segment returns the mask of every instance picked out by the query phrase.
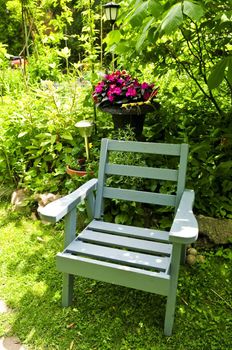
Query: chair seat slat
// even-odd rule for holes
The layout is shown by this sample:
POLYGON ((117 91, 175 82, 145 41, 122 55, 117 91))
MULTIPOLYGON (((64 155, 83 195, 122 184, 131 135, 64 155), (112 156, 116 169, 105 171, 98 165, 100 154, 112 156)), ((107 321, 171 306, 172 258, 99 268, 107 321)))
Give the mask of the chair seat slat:
POLYGON ((78 237, 79 240, 87 242, 101 244, 103 245, 130 249, 145 253, 160 255, 165 255, 170 256, 172 249, 172 245, 170 244, 160 243, 143 240, 142 239, 130 238, 107 233, 97 232, 92 231, 87 229, 82 232, 78 237))
POLYGON ((168 270, 170 262, 170 258, 157 256, 135 252, 127 250, 123 250, 116 248, 111 248, 103 246, 87 243, 82 242, 77 239, 66 248, 65 252, 73 254, 101 260, 106 261, 110 261, 112 262, 130 266, 138 267, 150 270, 154 269, 155 270, 164 272, 168 270))
POLYGON ((119 224, 110 223, 97 220, 92 220, 88 226, 88 228, 96 231, 114 233, 118 235, 139 238, 153 241, 154 240, 164 242, 168 242, 169 238, 169 232, 165 231, 155 230, 144 228, 119 224))

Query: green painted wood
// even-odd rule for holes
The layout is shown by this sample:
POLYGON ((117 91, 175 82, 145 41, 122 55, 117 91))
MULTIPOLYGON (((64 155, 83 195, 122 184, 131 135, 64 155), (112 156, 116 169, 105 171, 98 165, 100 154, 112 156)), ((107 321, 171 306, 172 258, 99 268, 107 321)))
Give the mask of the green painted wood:
POLYGON ((105 179, 105 168, 108 157, 108 144, 109 140, 105 139, 102 139, 101 144, 101 149, 99 166, 98 179, 98 187, 96 196, 95 211, 94 218, 99 219, 103 216, 103 208, 104 204, 103 199, 103 191, 105 179))
POLYGON ((78 240, 91 243, 114 247, 127 248, 131 250, 146 253, 157 255, 165 255, 170 256, 172 249, 172 245, 163 243, 153 242, 140 239, 131 238, 105 233, 100 232, 96 232, 86 229, 82 233, 78 235, 78 240))
POLYGON ((109 140, 108 146, 108 150, 111 151, 135 152, 141 153, 154 154, 171 155, 176 156, 180 155, 180 144, 173 144, 157 143, 139 142, 129 141, 125 141, 109 140))
POLYGON ((91 259, 84 257, 76 256, 66 253, 59 253, 56 258, 56 265, 58 270, 62 272, 69 273, 101 281, 145 291, 162 295, 167 295, 168 293, 170 282, 170 276, 161 272, 155 272, 117 264, 113 264, 109 262, 91 259))
POLYGON ((91 179, 86 183, 70 194, 61 198, 60 198, 55 201, 50 203, 44 207, 38 208, 38 212, 41 218, 42 219, 49 222, 56 223, 66 215, 82 201, 87 197, 89 193, 95 190, 96 190, 98 180, 96 179, 91 179))
POLYGON ((76 255, 108 261, 125 265, 129 266, 138 267, 145 269, 152 269, 165 272, 169 267, 170 261, 170 257, 163 257, 140 253, 127 250, 122 250, 117 248, 113 248, 82 242, 78 240, 74 240, 66 249, 65 252, 76 255))
POLYGON ((169 206, 175 206, 176 199, 176 195, 172 195, 148 192, 143 191, 131 190, 123 189, 108 187, 104 187, 103 193, 103 197, 108 198, 120 199, 123 200, 139 202, 151 204, 155 204, 169 206))
POLYGON ((90 192, 85 201, 86 201, 86 206, 88 218, 91 220, 94 218, 95 204, 95 194, 92 192, 90 192))
POLYGON ((65 217, 64 237, 64 248, 66 247, 75 239, 76 235, 77 214, 76 208, 72 209, 65 217))
POLYGON ((188 145, 160 144, 129 141, 119 141, 102 139, 98 183, 96 179, 92 180, 69 195, 50 204, 45 208, 40 210, 41 217, 51 222, 56 222, 65 216, 65 251, 57 255, 57 268, 64 273, 64 278, 62 300, 64 306, 70 305, 72 298, 74 274, 102 281, 142 290, 167 296, 167 302, 164 329, 165 335, 171 335, 173 326, 176 298, 176 293, 181 253, 183 246, 196 240, 198 232, 198 226, 192 211, 194 196, 194 192, 189 190, 184 191, 188 151, 188 145), (177 209, 170 232, 135 227, 104 222, 100 220, 103 216, 104 197, 136 201, 153 204, 173 206, 177 209), (106 187, 105 183, 106 175, 112 174, 173 181, 177 181, 177 195, 170 195, 125 189, 106 187), (136 152, 161 155, 180 156, 179 170, 115 164, 108 163, 108 155, 110 151, 131 152, 136 152), (88 215, 92 217, 94 211, 94 219, 76 239, 76 205, 85 199, 87 203, 88 215), (94 193, 97 187, 96 202, 94 193))
POLYGON ((188 154, 189 146, 186 144, 181 144, 181 150, 180 157, 179 170, 177 188, 176 206, 176 210, 178 206, 183 192, 185 188, 186 176, 187 166, 188 154))
POLYGON ((123 236, 125 236, 144 239, 153 241, 168 242, 169 240, 169 232, 165 231, 155 230, 144 228, 119 224, 117 224, 106 222, 95 220, 93 220, 88 226, 89 229, 102 232, 107 232, 123 236))
POLYGON ((68 273, 63 273, 63 281, 62 298, 62 305, 63 307, 67 307, 71 305, 72 304, 73 294, 74 279, 74 275, 72 275, 68 273))
POLYGON ((170 276, 171 274, 170 285, 167 300, 165 317, 164 328, 164 334, 167 336, 171 336, 173 327, 175 310, 176 300, 177 287, 180 262, 182 244, 173 244, 173 248, 171 264, 170 269, 170 276))
POLYGON ((111 164, 106 164, 105 174, 106 173, 107 174, 123 176, 134 176, 143 178, 156 179, 173 181, 177 181, 178 177, 178 170, 168 169, 155 168, 147 167, 133 166, 129 165, 111 164))
POLYGON ((192 210, 194 199, 194 190, 185 190, 181 198, 181 200, 175 216, 170 230, 169 237, 170 242, 174 242, 178 243, 185 244, 193 243, 197 239, 198 235, 198 224, 192 210))

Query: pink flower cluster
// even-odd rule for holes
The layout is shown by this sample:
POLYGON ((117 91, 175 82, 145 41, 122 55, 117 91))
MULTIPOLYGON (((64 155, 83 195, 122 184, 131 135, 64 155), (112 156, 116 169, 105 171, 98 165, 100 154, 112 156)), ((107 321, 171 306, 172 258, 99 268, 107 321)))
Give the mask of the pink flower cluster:
POLYGON ((149 84, 145 82, 139 83, 137 79, 132 77, 124 71, 117 71, 110 74, 106 74, 103 80, 98 83, 95 88, 93 94, 93 98, 95 103, 99 106, 109 106, 115 104, 121 105, 122 104, 136 102, 147 101, 150 97, 154 98, 158 92, 158 88, 154 88, 154 84, 149 84))

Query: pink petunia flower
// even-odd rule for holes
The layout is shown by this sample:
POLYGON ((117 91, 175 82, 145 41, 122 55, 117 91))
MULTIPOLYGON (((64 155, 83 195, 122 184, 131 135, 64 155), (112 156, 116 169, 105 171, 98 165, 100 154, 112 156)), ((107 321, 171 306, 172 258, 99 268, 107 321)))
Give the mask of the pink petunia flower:
POLYGON ((113 93, 116 95, 120 95, 122 92, 121 88, 117 87, 116 87, 112 90, 112 94, 113 93))
POLYGON ((97 85, 99 86, 96 86, 95 91, 97 93, 101 93, 103 91, 103 87, 101 85, 97 85))
POLYGON ((135 97, 137 94, 136 89, 133 87, 128 87, 126 94, 127 97, 135 97))
POLYGON ((108 97, 110 102, 113 102, 114 100, 114 96, 113 95, 109 95, 108 97))
POLYGON ((141 89, 145 89, 144 90, 148 88, 149 87, 148 83, 144 82, 141 84, 141 89))

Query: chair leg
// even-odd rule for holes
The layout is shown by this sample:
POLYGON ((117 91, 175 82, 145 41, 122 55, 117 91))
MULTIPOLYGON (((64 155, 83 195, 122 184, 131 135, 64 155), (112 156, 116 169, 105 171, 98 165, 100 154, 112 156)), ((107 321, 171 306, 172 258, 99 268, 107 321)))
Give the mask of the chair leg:
POLYGON ((63 283, 62 300, 62 306, 65 307, 70 306, 72 302, 73 296, 73 295, 74 275, 69 274, 65 273, 63 275, 63 283))
POLYGON ((175 313, 176 297, 178 281, 179 268, 181 256, 182 246, 179 244, 173 244, 173 248, 171 264, 170 279, 171 277, 169 292, 167 298, 166 310, 164 328, 164 333, 167 337, 172 335, 172 331, 174 320, 175 313))
POLYGON ((182 245, 181 252, 181 265, 184 265, 185 264, 186 256, 186 245, 182 245))
POLYGON ((172 334, 172 330, 174 322, 175 311, 176 299, 176 290, 174 290, 168 295, 167 299, 166 310, 164 328, 164 334, 167 336, 171 336, 172 334))

